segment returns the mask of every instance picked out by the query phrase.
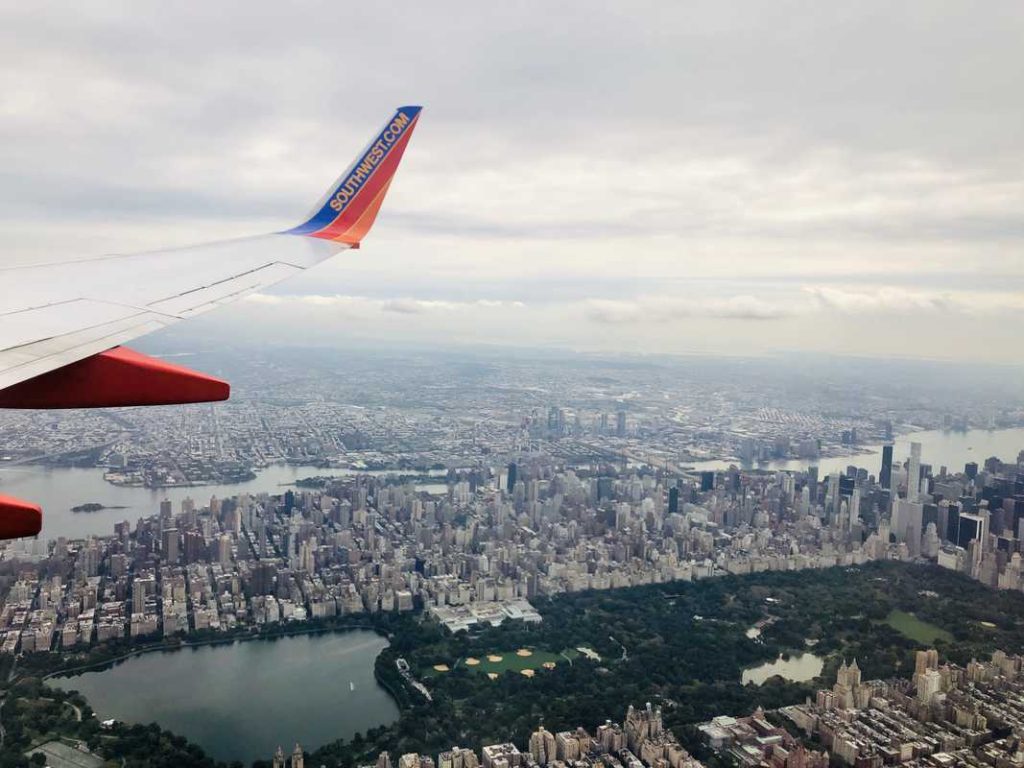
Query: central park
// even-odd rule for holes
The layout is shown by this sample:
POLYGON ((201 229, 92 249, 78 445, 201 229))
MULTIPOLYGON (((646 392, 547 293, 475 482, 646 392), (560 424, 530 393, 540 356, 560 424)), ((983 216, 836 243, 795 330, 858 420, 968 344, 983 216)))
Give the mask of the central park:
MULTIPOLYGON (((344 734, 339 723, 330 726, 339 737, 307 745, 315 765, 352 766, 373 762, 380 751, 433 753, 457 744, 469 747, 520 739, 542 722, 551 730, 594 726, 616 716, 630 703, 652 701, 662 705, 666 721, 688 748, 699 750, 693 726, 719 714, 744 715, 759 707, 770 709, 802 701, 833 679, 842 661, 856 658, 866 679, 908 675, 913 668, 913 652, 932 643, 944 658, 961 665, 1001 648, 1024 648, 1024 594, 994 591, 957 573, 931 566, 884 562, 854 568, 767 573, 561 595, 532 601, 544 619, 539 625, 508 622, 452 635, 423 612, 351 616, 226 637, 194 634, 159 646, 153 664, 189 650, 170 650, 185 643, 228 642, 222 652, 237 653, 240 646, 280 647, 288 636, 372 631, 386 641, 373 648, 372 680, 397 707, 355 733, 344 734), (811 652, 822 661, 820 676, 802 681, 771 677, 758 684, 743 684, 746 669, 811 652), (430 694, 430 702, 400 672, 399 659, 430 694)), ((55 674, 102 670, 150 647, 119 640, 76 653, 39 653, 22 656, 12 670, 10 657, 3 657, 8 680, 2 718, 5 734, 0 765, 18 765, 32 745, 56 737, 74 738, 117 758, 146 755, 146 765, 191 765, 210 766, 243 764, 207 756, 201 733, 171 733, 140 716, 101 730, 99 721, 109 715, 75 692, 77 676, 43 679, 55 674)), ((368 689, 348 671, 340 684, 336 664, 325 658, 306 662, 314 671, 304 695, 316 698, 315 685, 351 687, 355 702, 368 689)), ((244 699, 233 706, 246 713, 244 699)))

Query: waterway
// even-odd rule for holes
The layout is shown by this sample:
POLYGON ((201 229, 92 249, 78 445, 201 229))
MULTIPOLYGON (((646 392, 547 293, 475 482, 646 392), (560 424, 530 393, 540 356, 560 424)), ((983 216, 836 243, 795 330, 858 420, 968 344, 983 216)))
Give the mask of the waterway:
MULTIPOLYGON (((894 462, 901 462, 910 454, 910 442, 922 443, 922 462, 931 464, 936 474, 941 466, 946 466, 951 472, 962 471, 965 464, 974 460, 980 465, 992 455, 1011 463, 1024 448, 1024 427, 1012 429, 952 431, 938 430, 922 431, 901 436, 894 441, 894 462)), ((809 460, 805 459, 772 461, 755 464, 754 468, 770 470, 804 471, 811 465, 819 466, 819 476, 823 477, 833 471, 844 472, 849 465, 864 467, 877 476, 880 468, 882 445, 865 446, 855 455, 809 460)), ((722 470, 737 462, 717 460, 688 464, 698 470, 722 470)))
POLYGON ((825 660, 812 653, 802 653, 798 655, 793 655, 786 659, 781 656, 775 660, 744 670, 742 676, 742 684, 753 683, 760 686, 772 677, 777 675, 793 682, 805 682, 811 680, 821 674, 825 660))
MULTIPOLYGON (((36 501, 44 507, 43 539, 111 534, 115 522, 157 514, 160 500, 170 499, 177 510, 181 500, 190 497, 204 504, 213 496, 222 498, 244 493, 281 493, 298 479, 320 475, 352 475, 359 471, 346 469, 325 469, 313 466, 274 464, 260 471, 256 479, 234 484, 158 489, 114 486, 103 479, 104 470, 96 468, 49 468, 34 466, 5 467, 0 463, 0 493, 36 501), (107 509, 92 513, 71 513, 71 507, 88 502, 97 502, 109 507, 119 506, 125 509, 107 509)), ((936 472, 942 464, 957 472, 969 461, 981 463, 992 455, 1011 462, 1024 447, 1024 428, 1000 430, 924 431, 903 436, 895 441, 894 459, 901 462, 909 453, 911 440, 922 443, 922 461, 931 464, 936 472)), ((881 459, 881 445, 871 445, 857 455, 814 460, 774 461, 756 465, 759 469, 801 471, 816 464, 822 477, 835 470, 844 471, 848 465, 863 466, 877 476, 881 459)), ((729 468, 731 461, 709 461, 694 464, 695 469, 716 470, 729 468)), ((417 484, 418 489, 437 494, 446 492, 445 484, 434 481, 417 484)), ((444 470, 430 474, 444 474, 444 470)))
MULTIPOLYGON (((34 501, 44 507, 42 540, 112 534, 115 523, 125 520, 132 521, 158 513, 161 499, 173 501, 175 511, 180 510, 180 502, 189 497, 204 505, 214 496, 224 498, 244 493, 257 494, 261 492, 280 494, 300 479, 316 476, 342 476, 358 474, 389 474, 381 471, 362 471, 301 465, 273 464, 260 471, 255 479, 238 483, 156 489, 116 486, 104 480, 104 470, 100 468, 50 468, 28 465, 5 467, 0 463, 0 493, 34 501), (71 507, 94 501, 110 508, 90 513, 72 513, 71 507)), ((443 483, 418 483, 417 488, 433 493, 444 493, 447 489, 443 483)), ((444 475, 443 471, 431 471, 431 476, 444 475)))
POLYGON ((297 741, 307 750, 397 720, 399 712, 394 700, 374 679, 374 659, 389 643, 371 630, 352 631, 243 642, 146 654, 128 659, 113 667, 68 678, 52 678, 48 684, 83 693, 100 719, 112 718, 131 723, 156 723, 199 744, 209 755, 222 760, 241 760, 247 765, 258 759, 270 760, 278 744, 289 754, 297 741))

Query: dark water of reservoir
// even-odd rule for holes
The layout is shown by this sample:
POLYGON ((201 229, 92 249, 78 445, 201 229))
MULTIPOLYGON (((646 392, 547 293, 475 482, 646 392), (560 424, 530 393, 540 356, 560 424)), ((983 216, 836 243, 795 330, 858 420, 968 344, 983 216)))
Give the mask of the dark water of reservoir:
POLYGON ((812 653, 807 652, 787 658, 780 657, 776 660, 763 663, 755 667, 743 670, 742 677, 742 684, 753 683, 760 686, 772 677, 778 675, 791 682, 806 682, 821 674, 824 664, 824 659, 812 653))
POLYGON ((384 638, 366 629, 343 632, 247 642, 147 654, 127 660, 110 669, 50 680, 48 684, 83 693, 100 719, 114 718, 125 722, 146 724, 154 721, 200 745, 210 756, 222 760, 270 760, 278 744, 288 753, 297 741, 308 751, 342 737, 349 738, 372 727, 396 721, 399 711, 391 696, 373 679, 374 659, 388 644, 384 638))

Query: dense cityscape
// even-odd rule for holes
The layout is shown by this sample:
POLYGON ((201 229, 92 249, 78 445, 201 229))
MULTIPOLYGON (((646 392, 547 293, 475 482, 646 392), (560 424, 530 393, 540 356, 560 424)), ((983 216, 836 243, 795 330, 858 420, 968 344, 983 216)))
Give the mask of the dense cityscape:
POLYGON ((893 462, 891 449, 885 448, 878 476, 856 467, 818 479, 814 466, 807 473, 723 471, 671 478, 660 471, 615 468, 572 470, 539 456, 494 469, 453 473, 443 494, 417 490, 416 483, 371 476, 317 481, 326 487, 195 502, 187 498, 177 510, 164 501, 158 515, 116 525, 113 535, 53 542, 44 559, 22 541, 8 546, 6 557, 40 561, 44 567, 26 570, 7 595, 1 617, 6 652, 62 649, 118 638, 219 630, 379 611, 410 611, 421 606, 453 631, 508 618, 539 620, 527 601, 537 596, 768 571, 856 565, 881 559, 930 560, 998 588, 1023 589, 1020 547, 1024 506, 1021 484, 1024 450, 1012 464, 993 458, 955 472, 927 465, 916 442, 905 462, 893 462))
MULTIPOLYGON (((1024 760, 1024 658, 997 650, 988 661, 973 660, 964 667, 940 662, 936 649, 917 651, 914 674, 908 679, 863 680, 856 660, 841 665, 834 687, 819 690, 815 701, 766 712, 762 709, 740 718, 723 715, 699 725, 700 735, 713 753, 745 768, 826 768, 834 763, 861 768, 880 768, 884 765, 941 768, 957 765, 982 766, 1013 766, 1024 760), (809 749, 802 740, 816 737, 822 749, 809 749)), ((597 727, 593 736, 583 727, 551 734, 542 726, 531 734, 522 751, 513 743, 484 745, 479 756, 471 749, 456 747, 438 754, 436 762, 429 756, 408 752, 392 763, 390 754, 382 753, 373 768, 530 768, 534 766, 588 768, 697 768, 701 766, 663 725, 661 709, 648 703, 643 709, 629 706, 621 723, 609 721, 597 727)), ((304 756, 298 744, 287 765, 304 768, 304 756)), ((273 759, 272 768, 286 768, 285 754, 280 748, 273 759)))
POLYGON ((816 701, 784 707, 772 714, 785 728, 768 722, 762 710, 742 719, 723 715, 699 726, 708 743, 717 753, 726 753, 740 766, 828 766, 831 758, 842 765, 875 768, 886 765, 946 767, 956 765, 983 766, 1007 766, 1019 764, 1024 757, 1021 731, 1024 726, 1024 678, 1021 657, 996 650, 990 660, 973 660, 964 667, 940 662, 936 649, 917 651, 914 671, 910 679, 863 680, 855 659, 841 665, 834 687, 818 691, 816 701), (824 752, 806 752, 800 744, 800 736, 817 738, 824 752))
MULTIPOLYGON (((521 455, 539 453, 567 466, 629 460, 668 470, 710 461, 743 463, 842 457, 919 429, 1003 428, 1024 425, 1024 400, 1003 371, 968 380, 942 366, 925 363, 892 363, 884 368, 867 360, 849 369, 827 358, 758 360, 652 358, 626 361, 584 357, 537 359, 529 356, 439 352, 398 357, 340 350, 240 350, 217 355, 194 353, 195 364, 229 377, 236 387, 232 401, 214 406, 62 412, 7 412, 0 415, 0 468, 27 463, 105 467, 110 483, 158 488, 246 479, 273 461, 339 467, 417 470, 504 465, 521 455), (958 387, 970 383, 973 397, 965 401, 958 387)), ((183 355, 182 346, 169 345, 168 354, 183 355)))
MULTIPOLYGON (((155 513, 115 524, 113 532, 7 544, 2 557, 11 568, 0 615, 3 653, 25 660, 48 655, 88 661, 90 647, 236 637, 283 627, 315 626, 352 617, 410 614, 455 633, 544 620, 533 604, 560 595, 764 573, 861 566, 873 562, 932 563, 1000 590, 1024 591, 1024 453, 951 467, 934 465, 912 434, 908 455, 896 456, 890 439, 910 426, 966 426, 982 416, 1005 427, 1019 423, 1021 408, 1012 399, 984 409, 901 410, 900 399, 877 398, 870 418, 821 414, 806 404, 799 419, 778 408, 752 408, 749 417, 710 418, 707 395, 690 386, 691 407, 660 408, 677 376, 640 367, 641 385, 620 369, 597 395, 591 385, 550 364, 541 364, 564 405, 543 405, 552 392, 506 384, 496 392, 490 377, 507 370, 465 374, 480 384, 480 395, 443 408, 438 396, 405 397, 407 383, 376 388, 377 405, 338 405, 321 394, 304 404, 240 400, 230 405, 169 411, 74 412, 29 424, 17 411, 4 417, 9 462, 83 460, 105 467, 109 483, 173 484, 246 475, 277 459, 317 465, 316 473, 287 489, 204 498, 199 485, 181 502, 162 501, 155 513), (819 471, 817 460, 855 451, 868 441, 882 441, 880 452, 851 456, 846 470, 819 471), (758 468, 758 460, 802 458, 802 469, 758 468), (66 436, 91 424, 81 451, 66 436), (695 457, 718 462, 692 466, 695 457)), ((865 684, 855 666, 841 668, 833 697, 780 709, 782 720, 744 712, 725 712, 704 730, 715 749, 746 765, 824 766, 828 753, 852 765, 908 764, 948 765, 935 756, 995 743, 989 738, 942 738, 926 750, 916 747, 892 757, 875 742, 858 742, 846 710, 879 723, 877 708, 891 718, 920 681, 865 684), (799 733, 817 739, 817 750, 799 746, 799 733)), ((631 710, 622 728, 611 723, 572 734, 537 731, 523 753, 507 744, 441 754, 437 766, 569 765, 592 758, 605 766, 679 767, 698 764, 649 709, 631 710)), ((400 661, 401 683, 416 697, 430 702, 438 671, 400 661)), ((992 682, 990 673, 951 674, 945 665, 940 683, 926 683, 954 702, 965 683, 992 682)), ((397 765, 430 768, 432 758, 404 754, 397 765)), ((303 765, 302 751, 274 756, 274 765, 303 765)), ((743 396, 734 393, 720 410, 743 412, 743 396)))

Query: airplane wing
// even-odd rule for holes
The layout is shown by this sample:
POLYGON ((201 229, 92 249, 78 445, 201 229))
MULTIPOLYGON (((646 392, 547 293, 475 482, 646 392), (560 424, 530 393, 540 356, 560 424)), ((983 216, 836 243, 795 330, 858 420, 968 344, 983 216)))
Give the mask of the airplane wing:
MULTIPOLYGON (((418 120, 421 107, 400 107, 313 209, 307 221, 283 232, 164 251, 76 260, 57 259, 47 264, 0 268, 0 408, 62 408, 168 404, 228 399, 229 384, 209 376, 145 356, 121 346, 124 342, 216 308, 292 276, 346 249, 356 248, 372 226, 418 120)), ((36 506, 0 496, 0 539, 37 534, 42 523, 36 506)))

